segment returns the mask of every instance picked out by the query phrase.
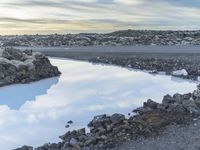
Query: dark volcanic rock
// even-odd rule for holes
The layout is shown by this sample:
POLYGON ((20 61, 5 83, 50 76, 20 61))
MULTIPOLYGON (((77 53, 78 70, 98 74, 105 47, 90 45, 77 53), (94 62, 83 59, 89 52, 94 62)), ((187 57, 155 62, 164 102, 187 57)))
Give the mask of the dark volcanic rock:
POLYGON ((33 150, 33 147, 24 145, 25 146, 22 146, 21 148, 13 149, 16 150, 33 150))
POLYGON ((66 123, 70 124, 73 124, 73 121, 71 120, 66 123))
POLYGON ((112 123, 112 124, 116 125, 114 124, 118 124, 122 122, 123 122, 123 121, 125 118, 125 116, 121 114, 116 114, 118 113, 114 114, 110 117, 110 119, 112 123))
POLYGON ((27 83, 33 81, 35 81, 46 78, 60 75, 60 73, 57 67, 51 65, 51 64, 48 58, 44 55, 40 53, 33 53, 32 51, 26 50, 25 52, 10 48, 5 48, 7 49, 0 49, 0 86, 17 83, 27 83))
POLYGON ((164 106, 168 106, 176 101, 173 99, 174 98, 169 95, 167 95, 163 97, 162 103, 164 106))
POLYGON ((153 100, 149 99, 150 100, 146 100, 148 101, 144 103, 144 107, 148 107, 154 109, 156 109, 158 107, 158 103, 154 102, 153 100))

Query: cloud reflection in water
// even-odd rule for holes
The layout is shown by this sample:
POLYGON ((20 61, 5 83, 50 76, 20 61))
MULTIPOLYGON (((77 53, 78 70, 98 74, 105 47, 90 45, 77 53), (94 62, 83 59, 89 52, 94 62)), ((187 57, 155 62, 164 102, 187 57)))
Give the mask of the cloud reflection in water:
POLYGON ((8 86, 2 87, 0 90, 0 105, 5 105, 5 104, 12 109, 18 109, 23 105, 25 101, 30 100, 35 100, 36 98, 36 96, 41 95, 47 94, 48 89, 50 89, 52 85, 54 85, 58 83, 58 77, 56 77, 49 79, 45 79, 38 82, 33 82, 30 84, 20 84, 8 86))
POLYGON ((192 82, 180 79, 173 78, 173 81, 170 76, 158 75, 154 76, 140 71, 130 71, 127 69, 111 66, 93 65, 89 63, 62 59, 51 59, 52 63, 58 66, 62 74, 57 84, 58 78, 49 79, 27 85, 16 85, 0 88, 0 144, 2 149, 10 149, 18 147, 24 144, 38 146, 49 141, 54 142, 59 141, 58 136, 63 134, 66 130, 64 127, 68 120, 73 120, 75 123, 70 129, 80 128, 86 125, 91 120, 94 115, 105 113, 111 114, 115 112, 124 113, 126 114, 135 108, 142 105, 149 97, 159 102, 165 94, 173 94, 177 92, 181 93, 190 92, 196 88, 196 84, 192 82), (19 108, 18 110, 11 108, 19 108))

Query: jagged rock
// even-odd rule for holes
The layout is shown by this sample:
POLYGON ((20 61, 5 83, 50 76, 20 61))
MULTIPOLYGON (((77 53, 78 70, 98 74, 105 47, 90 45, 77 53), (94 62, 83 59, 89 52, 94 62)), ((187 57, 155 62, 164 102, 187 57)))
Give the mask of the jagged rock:
POLYGON ((25 145, 20 148, 14 149, 15 150, 33 150, 33 147, 31 146, 27 146, 25 145))
POLYGON ((194 100, 194 101, 196 105, 200 108, 200 97, 199 97, 194 100))
POLYGON ((186 107, 186 110, 192 114, 200 114, 200 109, 199 108, 193 100, 183 100, 183 103, 182 104, 185 109, 186 107))
POLYGON ((125 116, 121 114, 116 114, 118 113, 114 114, 110 117, 110 119, 112 123, 112 124, 116 125, 114 124, 118 124, 122 122, 123 122, 123 121, 125 118, 125 116))
POLYGON ((177 102, 175 103, 181 103, 183 98, 184 97, 180 94, 177 93, 173 95, 173 99, 177 102))
POLYGON ((158 105, 159 104, 155 102, 150 99, 148 99, 146 103, 145 101, 143 105, 145 106, 143 107, 148 107, 154 109, 156 109, 158 105))
POLYGON ((174 98, 169 95, 167 95, 163 97, 162 104, 166 106, 170 105, 170 104, 175 102, 175 100, 173 99, 174 98))
POLYGON ((132 112, 137 113, 141 115, 152 111, 153 110, 149 107, 140 107, 138 108, 133 110, 132 112))
POLYGON ((21 51, 11 48, 3 48, 5 49, 0 49, 1 54, 0 57, 0 86, 17 83, 28 83, 32 81, 35 81, 46 78, 60 75, 60 73, 57 67, 51 65, 51 64, 47 57, 40 53, 33 53, 30 51, 24 51, 26 52, 21 51))
POLYGON ((110 117, 109 117, 105 114, 103 115, 95 116, 93 120, 87 125, 90 127, 92 127, 97 128, 103 126, 106 122, 108 125, 111 121, 110 122, 110 117))

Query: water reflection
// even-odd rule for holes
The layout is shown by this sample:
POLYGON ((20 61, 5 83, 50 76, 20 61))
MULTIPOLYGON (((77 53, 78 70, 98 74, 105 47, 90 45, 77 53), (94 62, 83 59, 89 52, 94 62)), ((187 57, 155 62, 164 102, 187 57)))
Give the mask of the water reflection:
POLYGON ((47 94, 48 89, 49 89, 54 85, 58 83, 58 77, 54 77, 54 78, 42 80, 38 82, 34 82, 30 84, 21 85, 21 84, 9 86, 3 87, 0 90, 0 105, 4 105, 6 104, 9 108, 14 109, 19 109, 25 102, 26 101, 31 100, 35 100, 36 98, 36 96, 47 94))
POLYGON ((173 94, 176 92, 183 93, 193 91, 196 87, 195 83, 180 79, 173 78, 173 81, 170 76, 159 75, 155 76, 139 71, 130 71, 126 69, 112 66, 93 65, 87 62, 83 62, 60 59, 51 59, 52 63, 58 66, 62 74, 57 84, 54 84, 58 81, 51 81, 57 78, 55 78, 28 85, 16 85, 5 88, 9 89, 0 88, 1 95, 10 95, 11 103, 9 100, 1 102, 0 109, 0 141, 1 149, 10 149, 18 147, 24 144, 37 146, 47 142, 54 142, 59 141, 58 136, 63 134, 66 130, 64 126, 68 120, 73 120, 75 123, 70 129, 80 128, 86 125, 94 115, 98 115, 103 113, 112 114, 113 112, 117 112, 126 114, 136 107, 141 106, 146 99, 151 98, 159 102, 165 94, 173 94), (36 90, 43 91, 43 94, 32 93, 30 97, 28 92, 33 92, 36 90), (40 86, 50 87, 50 89, 44 94, 43 88, 40 86), (16 110, 10 108, 18 108, 21 105, 20 109, 16 110), (21 97, 16 102, 17 95, 21 97))

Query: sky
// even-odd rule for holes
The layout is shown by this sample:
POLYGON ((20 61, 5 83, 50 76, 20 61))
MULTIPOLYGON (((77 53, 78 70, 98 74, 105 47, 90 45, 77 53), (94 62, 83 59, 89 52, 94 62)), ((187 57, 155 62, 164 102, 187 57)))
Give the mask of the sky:
POLYGON ((134 29, 169 30, 187 30, 200 29, 200 0, 0 0, 0 35, 19 34, 31 34, 68 33, 93 32, 108 32, 127 29, 134 29))

